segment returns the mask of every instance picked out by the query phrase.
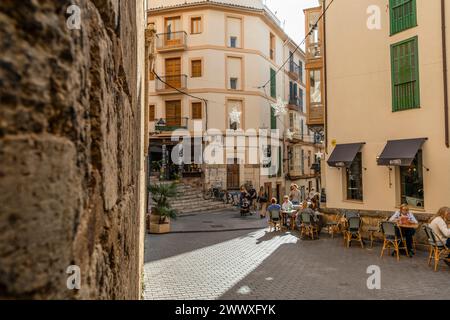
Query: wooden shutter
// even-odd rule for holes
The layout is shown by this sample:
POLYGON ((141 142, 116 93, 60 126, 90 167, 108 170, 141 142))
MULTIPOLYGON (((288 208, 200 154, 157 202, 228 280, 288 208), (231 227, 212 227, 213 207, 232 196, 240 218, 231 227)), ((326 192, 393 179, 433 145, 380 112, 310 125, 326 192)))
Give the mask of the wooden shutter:
POLYGON ((166 121, 168 127, 173 126, 177 127, 181 126, 181 101, 177 100, 179 101, 167 101, 166 104, 166 121))
POLYGON ((149 108, 149 121, 151 122, 155 121, 155 105, 150 105, 149 108))
POLYGON ((167 59, 165 60, 166 82, 172 86, 178 88, 182 87, 181 86, 181 58, 170 58, 172 59, 167 59))
POLYGON ((391 35, 395 34, 407 29, 417 26, 417 15, 416 0, 390 0, 390 19, 391 35))
POLYGON ((196 103, 192 103, 192 119, 202 119, 202 103, 200 102, 194 102, 196 103))
POLYGON ((393 111, 400 111, 420 107, 419 67, 418 52, 418 38, 414 37, 405 41, 395 44, 391 46, 392 87, 393 111))
POLYGON ((198 34, 202 32, 201 23, 201 17, 194 17, 192 18, 191 19, 191 34, 198 34))
POLYGON ((202 77, 202 61, 200 60, 192 60, 191 63, 192 77, 202 77))
POLYGON ((272 69, 270 69, 270 82, 271 96, 272 98, 276 98, 277 93, 276 92, 276 86, 277 88, 276 81, 276 71, 272 69))

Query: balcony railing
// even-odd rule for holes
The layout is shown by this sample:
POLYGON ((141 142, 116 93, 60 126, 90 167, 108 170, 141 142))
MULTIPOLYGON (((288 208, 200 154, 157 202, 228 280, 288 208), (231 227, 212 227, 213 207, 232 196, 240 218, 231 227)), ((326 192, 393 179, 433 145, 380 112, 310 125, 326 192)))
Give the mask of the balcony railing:
POLYGON ((155 119, 155 130, 158 131, 174 131, 180 129, 187 129, 188 127, 188 122, 189 118, 175 117, 171 117, 167 118, 155 119))
POLYGON ((177 31, 179 32, 174 32, 158 34, 156 36, 156 49, 161 52, 161 51, 184 50, 186 49, 187 41, 187 33, 184 31, 177 31))
POLYGON ((288 109, 295 111, 302 112, 304 112, 303 108, 303 104, 302 99, 293 97, 291 97, 289 98, 288 109))
POLYGON ((290 76, 296 80, 297 80, 300 78, 301 72, 300 66, 297 64, 292 60, 289 63, 289 67, 288 71, 290 76))
POLYGON ((156 83, 155 87, 156 91, 173 91, 176 89, 186 89, 187 85, 187 75, 183 75, 179 74, 180 75, 175 75, 163 76, 159 77, 162 79, 156 79, 156 83))

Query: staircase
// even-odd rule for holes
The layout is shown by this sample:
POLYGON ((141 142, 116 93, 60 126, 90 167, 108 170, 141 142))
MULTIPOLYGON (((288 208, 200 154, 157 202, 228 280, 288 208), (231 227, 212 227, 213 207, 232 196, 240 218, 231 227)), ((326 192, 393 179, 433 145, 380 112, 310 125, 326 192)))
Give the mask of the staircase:
MULTIPOLYGON (((177 210, 179 215, 183 215, 191 213, 196 213, 216 211, 227 209, 231 209, 234 207, 230 204, 225 204, 221 201, 207 200, 203 199, 203 190, 185 184, 179 183, 177 187, 178 195, 176 198, 171 199, 171 205, 173 209, 177 210)), ((170 183, 168 182, 156 182, 159 183, 170 183)))

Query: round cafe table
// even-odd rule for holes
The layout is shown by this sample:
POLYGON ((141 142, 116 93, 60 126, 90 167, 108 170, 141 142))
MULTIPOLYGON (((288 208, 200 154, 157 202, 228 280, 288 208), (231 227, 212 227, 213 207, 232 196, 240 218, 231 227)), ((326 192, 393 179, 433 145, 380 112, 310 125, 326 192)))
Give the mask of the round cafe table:
POLYGON ((287 222, 289 218, 290 220, 290 226, 292 231, 295 230, 295 223, 297 210, 291 210, 289 211, 281 211, 282 217, 282 228, 287 228, 287 222))

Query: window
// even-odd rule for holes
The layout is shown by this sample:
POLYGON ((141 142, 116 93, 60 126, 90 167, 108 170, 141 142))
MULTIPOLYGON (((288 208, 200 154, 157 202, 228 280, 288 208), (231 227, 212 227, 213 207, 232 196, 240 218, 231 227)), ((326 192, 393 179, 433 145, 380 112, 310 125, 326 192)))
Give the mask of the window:
POLYGON ((192 60, 191 63, 191 77, 193 78, 198 77, 202 77, 202 61, 200 60, 192 60))
POLYGON ((271 60, 275 60, 275 48, 276 40, 275 36, 271 33, 270 36, 270 58, 271 60))
POLYGON ((149 108, 149 121, 151 122, 155 121, 155 105, 150 105, 149 108))
POLYGON ((303 83, 303 63, 300 59, 299 62, 299 67, 298 69, 300 82, 303 83))
POLYGON ((311 70, 310 73, 310 100, 311 104, 321 104, 322 100, 321 93, 321 71, 319 70, 311 70))
POLYGON ((192 119, 195 120, 202 119, 202 103, 200 102, 194 102, 196 103, 192 103, 192 119))
POLYGON ((302 118, 300 123, 301 129, 301 140, 304 140, 304 121, 302 118))
POLYGON ((277 174, 279 178, 280 177, 282 176, 283 168, 283 163, 282 152, 282 148, 281 145, 278 149, 278 170, 277 174))
POLYGON ((304 112, 304 99, 303 101, 304 92, 302 88, 300 88, 299 91, 300 91, 299 96, 299 105, 301 109, 302 112, 304 112))
POLYGON ((238 86, 238 79, 236 78, 230 78, 230 89, 235 90, 237 90, 238 86))
POLYGON ((273 130, 277 129, 277 118, 276 118, 274 109, 271 107, 270 106, 271 114, 271 129, 273 130))
POLYGON ((301 151, 301 167, 302 175, 305 175, 305 153, 303 149, 301 151))
POLYGON ((271 96, 272 98, 276 98, 277 94, 276 73, 276 71, 272 69, 270 69, 270 88, 271 96))
POLYGON ((410 167, 400 167, 400 174, 401 196, 401 202, 406 203, 412 206, 424 208, 423 169, 423 153, 420 149, 412 163, 410 167))
POLYGON ((272 164, 271 165, 272 151, 272 147, 270 146, 264 146, 264 152, 263 150, 264 158, 262 162, 264 168, 271 168, 272 164))
POLYGON ((312 157, 312 152, 310 151, 308 151, 308 168, 311 168, 312 162, 311 163, 312 157))
POLYGON ((230 47, 233 48, 237 48, 237 37, 233 36, 231 37, 230 38, 230 47))
POLYGON ((353 162, 350 167, 346 171, 346 186, 347 190, 346 195, 347 200, 363 201, 363 190, 362 177, 363 173, 362 166, 362 154, 360 151, 356 156, 353 162))
POLYGON ((191 20, 191 34, 198 34, 202 33, 202 18, 200 17, 192 17, 191 20))
POLYGON ((390 27, 391 35, 395 34, 413 27, 417 26, 417 17, 416 0, 390 0, 390 27))
POLYGON ((292 113, 289 113, 289 124, 291 131, 294 127, 294 113, 290 112, 292 113))
POLYGON ((392 86, 393 112, 416 108, 420 107, 419 67, 418 62, 418 37, 413 38, 396 44, 392 44, 391 48, 392 86))

